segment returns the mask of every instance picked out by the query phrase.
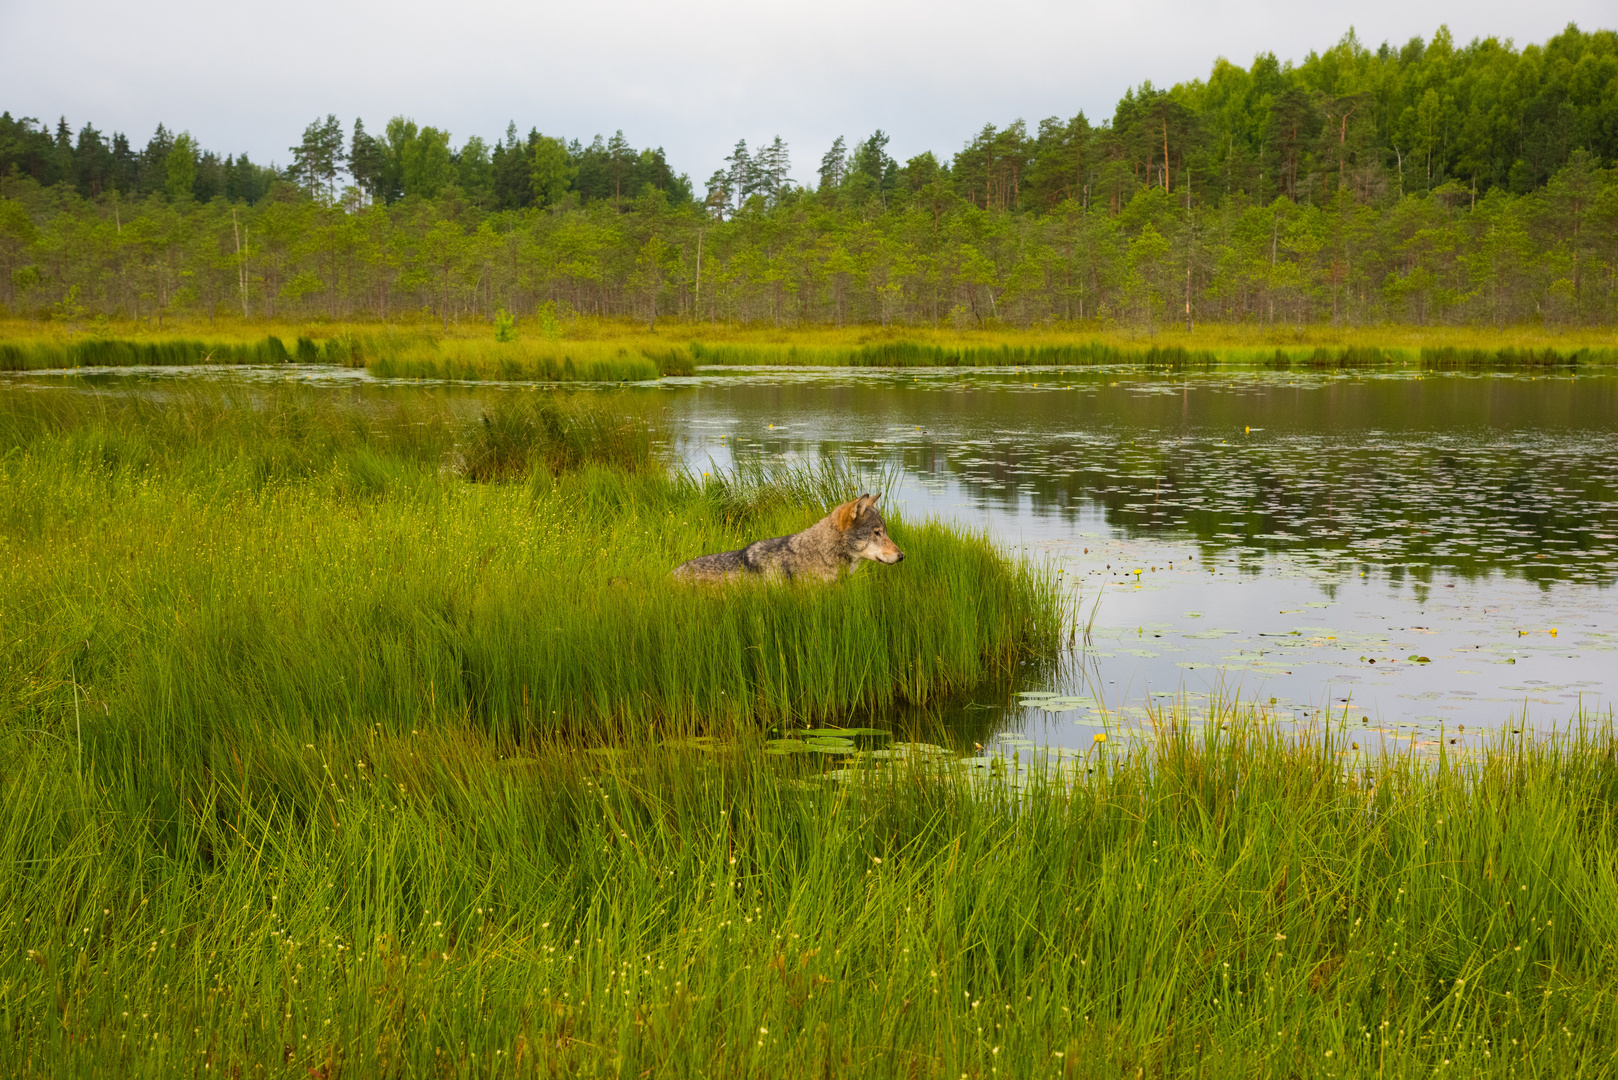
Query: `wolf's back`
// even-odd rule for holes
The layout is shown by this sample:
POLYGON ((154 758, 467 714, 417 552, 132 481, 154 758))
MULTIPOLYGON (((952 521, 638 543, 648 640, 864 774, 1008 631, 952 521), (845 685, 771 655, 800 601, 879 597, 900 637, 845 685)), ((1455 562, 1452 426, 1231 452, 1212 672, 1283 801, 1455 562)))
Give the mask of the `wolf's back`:
POLYGON ((781 564, 780 555, 785 550, 788 537, 779 537, 755 542, 742 549, 696 557, 672 570, 673 577, 686 580, 721 580, 729 577, 747 575, 764 575, 773 572, 784 572, 791 577, 792 568, 781 564))
POLYGON ((747 568, 741 559, 742 551, 732 551, 701 556, 690 560, 674 569, 671 575, 678 579, 691 580, 719 580, 735 574, 747 572, 747 568))

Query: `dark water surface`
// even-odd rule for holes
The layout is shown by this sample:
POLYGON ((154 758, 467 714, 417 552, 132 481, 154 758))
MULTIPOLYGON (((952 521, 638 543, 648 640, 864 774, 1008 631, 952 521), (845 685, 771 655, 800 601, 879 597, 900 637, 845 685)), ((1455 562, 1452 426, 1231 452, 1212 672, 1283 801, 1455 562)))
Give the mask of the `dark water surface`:
POLYGON ((1618 377, 1442 376, 1161 375, 1048 371, 972 373, 773 373, 693 379, 667 392, 686 461, 726 463, 733 453, 843 455, 868 466, 903 465, 896 501, 911 517, 932 515, 989 528, 1000 541, 1058 565, 1091 633, 1046 682, 1003 692, 977 724, 1006 748, 1033 743, 1086 749, 1099 730, 1122 734, 1168 703, 1205 715, 1209 696, 1259 703, 1281 717, 1346 719, 1376 741, 1462 749, 1498 727, 1539 729, 1609 712, 1618 693, 1618 595, 1613 590, 1618 542, 1618 377))
MULTIPOLYGON (((872 471, 903 467, 891 499, 910 518, 933 516, 987 529, 1000 541, 1058 569, 1088 631, 1055 669, 971 694, 951 708, 966 737, 1006 751, 1036 745, 1088 750, 1099 732, 1123 741, 1171 703, 1194 718, 1213 698, 1256 703, 1283 720, 1331 717, 1364 732, 1366 742, 1462 751, 1500 728, 1540 730, 1610 713, 1618 696, 1618 375, 1224 373, 1185 375, 1061 370, 893 372, 788 369, 670 379, 641 389, 666 403, 677 454, 696 469, 743 455, 842 456, 872 471)), ((18 376, 12 381, 134 390, 170 379, 283 380, 288 372, 232 369, 18 376)), ((500 386, 380 385, 360 371, 301 368, 290 377, 382 395, 419 392, 462 394, 470 407, 500 386)))

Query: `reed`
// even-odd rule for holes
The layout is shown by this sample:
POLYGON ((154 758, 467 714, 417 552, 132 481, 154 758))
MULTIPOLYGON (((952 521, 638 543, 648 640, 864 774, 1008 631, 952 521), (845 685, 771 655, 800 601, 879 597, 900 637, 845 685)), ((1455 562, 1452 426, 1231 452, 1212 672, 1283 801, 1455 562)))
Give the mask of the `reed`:
POLYGON ((296 355, 277 337, 269 336, 258 342, 211 342, 178 338, 152 341, 91 337, 82 337, 71 342, 43 341, 0 341, 0 370, 18 371, 91 367, 184 366, 203 364, 271 364, 292 362, 295 356, 314 363, 324 357, 309 338, 295 343, 296 355))
POLYGON ((0 1005, 8 1031, 0 1059, 11 1074, 446 1075, 959 1076, 1569 1074, 1604 1071, 1613 1042, 1613 934, 1618 914, 1612 730, 1588 727, 1548 740, 1503 739, 1464 765, 1354 756, 1339 733, 1283 734, 1227 706, 1197 739, 1171 726, 1143 753, 1036 772, 1028 785, 971 778, 933 751, 862 761, 849 780, 829 780, 811 755, 770 756, 755 739, 526 746, 455 722, 306 733, 276 728, 246 748, 224 735, 210 757, 153 747, 141 757, 77 764, 73 744, 14 732, 0 783, 0 1005), (183 770, 194 779, 186 801, 157 798, 151 776, 183 770))
POLYGON ((8 392, 0 396, 0 519, 9 555, 0 571, 0 609, 7 613, 6 688, 31 727, 61 733, 72 706, 89 709, 82 735, 104 760, 152 744, 205 746, 224 734, 379 723, 398 731, 440 717, 515 736, 557 732, 589 735, 815 723, 947 693, 1050 650, 1059 620, 1054 577, 1001 556, 985 537, 895 517, 892 531, 912 557, 901 567, 863 571, 836 588, 749 585, 704 590, 670 582, 667 571, 688 557, 803 528, 852 491, 852 479, 819 470, 701 477, 669 472, 657 461, 649 424, 620 398, 527 392, 490 397, 468 418, 427 402, 372 410, 319 393, 280 387, 254 396, 199 393, 154 401, 8 392))

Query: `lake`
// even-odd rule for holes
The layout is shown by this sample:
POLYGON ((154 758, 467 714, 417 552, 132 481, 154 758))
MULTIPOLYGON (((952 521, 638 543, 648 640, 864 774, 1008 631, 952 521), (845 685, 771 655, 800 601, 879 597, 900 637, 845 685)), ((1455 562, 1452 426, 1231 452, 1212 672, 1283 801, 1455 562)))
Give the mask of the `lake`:
MULTIPOLYGON (((1364 733, 1364 743, 1464 753, 1501 729, 1540 731, 1610 714, 1618 697, 1618 609, 1613 588, 1618 541, 1618 375, 1172 373, 1087 369, 882 371, 796 368, 701 374, 637 388, 666 404, 675 455, 698 471, 746 455, 846 458, 875 477, 899 472, 887 500, 911 520, 931 516, 988 530, 1001 543, 1058 571, 1079 615, 1071 650, 1056 664, 965 695, 940 714, 965 739, 1002 753, 1040 746, 1086 751, 1100 731, 1122 740, 1156 718, 1206 714, 1210 699, 1253 703, 1285 725, 1330 718, 1364 733)), ((243 381, 293 378, 370 395, 447 391, 421 384, 383 385, 359 370, 210 368, 11 375, 11 382, 146 393, 168 379, 243 381)), ((475 410, 477 398, 502 386, 449 387, 475 410)))
POLYGON ((1258 703, 1282 719, 1336 718, 1403 746, 1465 748, 1500 727, 1540 729, 1610 712, 1618 689, 1618 609, 1612 589, 1618 542, 1618 377, 1592 376, 1228 373, 1186 376, 1058 369, 981 372, 778 371, 665 380, 680 455, 690 464, 727 463, 735 453, 844 456, 871 468, 903 466, 893 500, 910 517, 931 515, 989 529, 1002 543, 1059 568, 1090 635, 1047 677, 978 702, 997 711, 986 729, 996 744, 1087 748, 1102 724, 1139 724, 1168 705, 1205 714, 1209 697, 1258 703))

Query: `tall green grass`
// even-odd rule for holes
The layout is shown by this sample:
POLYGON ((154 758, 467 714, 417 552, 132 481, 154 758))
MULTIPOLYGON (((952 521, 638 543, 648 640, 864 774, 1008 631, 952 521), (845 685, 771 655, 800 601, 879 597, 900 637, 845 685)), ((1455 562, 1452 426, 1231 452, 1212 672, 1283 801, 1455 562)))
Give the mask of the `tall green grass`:
POLYGON ((1155 742, 1125 756, 1103 747, 1012 783, 1013 769, 965 771, 936 748, 904 746, 877 755, 775 754, 766 737, 927 701, 1052 654, 1058 606, 1050 581, 969 534, 893 519, 905 564, 867 569, 835 587, 691 589, 666 580, 680 559, 807 523, 852 480, 835 470, 749 466, 720 478, 671 473, 658 458, 657 420, 618 395, 488 391, 471 406, 413 391, 390 405, 280 386, 136 397, 0 388, 0 1070, 11 1076, 994 1076, 1604 1074, 1618 1036, 1618 743, 1609 724, 1546 740, 1509 736, 1462 762, 1364 756, 1352 732, 1283 733, 1228 705, 1206 726, 1163 715, 1155 742))
POLYGON ((1054 581, 1001 555, 983 538, 928 523, 892 523, 911 558, 901 567, 866 569, 836 588, 748 586, 701 590, 669 581, 668 570, 687 558, 802 528, 825 513, 827 488, 670 473, 655 460, 649 424, 620 399, 527 392, 492 397, 468 420, 422 404, 372 411, 317 393, 279 389, 259 397, 194 395, 151 402, 13 392, 0 396, 0 531, 7 556, 0 568, 0 607, 9 626, 2 688, 20 724, 62 734, 76 681, 88 739, 118 755, 171 743, 179 756, 272 727, 309 733, 378 721, 395 731, 446 716, 514 735, 561 731, 597 733, 815 722, 948 693, 1049 649, 1059 621, 1054 581))
MULTIPOLYGON (((848 481, 833 469, 776 472, 761 465, 719 478, 672 473, 658 460, 655 420, 618 395, 489 394, 469 410, 415 393, 391 406, 281 386, 132 397, 0 389, 0 739, 7 763, 0 771, 0 1061, 8 1074, 197 1075, 417 1071, 437 1057, 452 1072, 492 1073, 506 1054, 529 1070, 552 1052, 532 1037, 459 1062, 461 1033, 442 1027, 450 1001, 487 1014, 441 977, 470 944, 468 918, 495 918, 496 899, 473 880, 490 871, 508 875, 507 911, 535 912, 525 882, 542 879, 570 891, 557 867, 603 867, 581 817, 530 816, 529 798, 554 778, 585 794, 597 782, 573 771, 587 746, 771 733, 931 698, 1052 651, 1058 620, 1054 583, 974 537, 933 525, 890 522, 912 558, 833 586, 695 588, 670 582, 666 571, 685 557, 807 524, 848 481), (495 870, 515 849, 473 838, 492 819, 462 816, 456 791, 477 801, 496 789, 511 796, 501 828, 551 854, 495 870), (329 891, 368 880, 350 910, 380 919, 367 937, 293 912, 333 914, 329 891), (349 1030, 340 1013, 369 1002, 394 1019, 349 1030), (442 885, 472 903, 444 919, 442 885), (434 934, 433 958, 414 954, 415 933, 434 934), (355 777, 376 777, 365 796, 346 790, 355 777), (328 974, 354 976, 339 1001, 328 974)), ((499 986, 555 987, 570 1000, 562 945, 480 921, 504 959, 479 958, 499 986)))
MULTIPOLYGON (((148 341, 87 337, 68 342, 45 340, 22 342, 0 342, 0 370, 16 371, 92 367, 147 366, 183 366, 208 363, 223 364, 271 364, 292 362, 295 356, 278 337, 270 336, 256 343, 211 343, 199 340, 175 339, 148 341)), ((310 363, 321 358, 320 350, 308 339, 301 339, 294 348, 303 354, 296 357, 310 363)))
POLYGON ((1299 739, 1225 713, 1206 741, 1168 732, 1147 753, 1113 760, 1097 754, 1026 789, 966 778, 930 755, 901 758, 836 784, 804 755, 769 757, 752 740, 588 748, 518 745, 455 723, 307 735, 279 728, 237 754, 79 761, 73 742, 12 732, 0 790, 0 1064, 17 1075, 1014 1077, 1210 1075, 1604 1075, 1614 1047, 1618 771, 1610 729, 1549 742, 1504 741, 1466 767, 1355 759, 1329 731, 1299 739), (193 793, 179 804, 152 798, 150 770, 188 770, 193 793))

